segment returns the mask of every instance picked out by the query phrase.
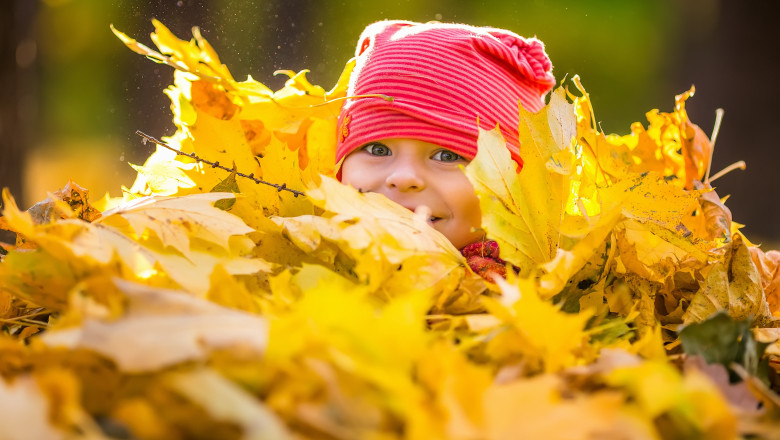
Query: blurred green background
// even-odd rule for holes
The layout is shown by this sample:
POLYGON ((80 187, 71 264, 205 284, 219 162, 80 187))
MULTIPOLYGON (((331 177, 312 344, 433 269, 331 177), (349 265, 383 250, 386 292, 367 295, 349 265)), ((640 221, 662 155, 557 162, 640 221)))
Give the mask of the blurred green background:
POLYGON ((92 190, 92 196, 119 195, 120 186, 132 183, 133 173, 127 163, 142 163, 153 147, 143 145, 134 133, 137 128, 157 137, 173 133, 168 100, 161 92, 172 80, 172 70, 131 53, 110 33, 109 24, 148 45, 152 18, 159 19, 181 38, 189 38, 192 26, 198 26, 239 81, 249 75, 273 88, 280 88, 284 79, 272 76, 275 69, 310 69, 310 81, 330 89, 353 52, 355 41, 366 24, 385 18, 421 21, 440 20, 506 28, 525 36, 536 36, 544 41, 558 80, 578 74, 591 96, 598 120, 606 132, 628 133, 631 121, 645 121, 644 113, 652 108, 671 111, 674 96, 695 84, 698 91, 688 106, 692 120, 710 134, 718 106, 726 109, 713 163, 713 172, 744 158, 749 170, 732 173, 715 183, 720 195, 732 194, 728 203, 736 221, 747 224, 748 237, 776 246, 780 241, 780 199, 774 179, 780 165, 780 152, 774 131, 779 88, 769 84, 778 67, 777 36, 773 33, 776 1, 730 2, 726 0, 584 1, 517 1, 393 0, 388 2, 308 0, 3 0, 0 9, 0 50, 2 54, 0 89, 0 186, 8 187, 24 208, 46 197, 46 191, 58 190, 70 178, 92 190))

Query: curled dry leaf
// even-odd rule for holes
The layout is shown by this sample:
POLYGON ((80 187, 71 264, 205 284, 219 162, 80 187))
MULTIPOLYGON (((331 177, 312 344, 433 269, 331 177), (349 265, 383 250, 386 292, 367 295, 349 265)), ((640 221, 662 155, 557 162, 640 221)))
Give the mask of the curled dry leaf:
POLYGON ((726 242, 730 240, 732 228, 732 215, 730 209, 727 208, 716 192, 708 185, 703 184, 698 181, 693 181, 694 189, 701 190, 705 190, 699 198, 699 203, 701 207, 701 220, 704 224, 704 228, 706 233, 705 237, 710 240, 719 240, 722 242, 726 242))
POLYGON ((60 219, 65 218, 78 218, 86 221, 91 222, 101 217, 101 213, 89 204, 89 190, 70 180, 62 189, 51 194, 47 199, 32 206, 28 211, 32 216, 35 222, 39 224, 47 223, 51 222, 54 218, 60 219), (63 209, 63 204, 57 202, 63 202, 68 209, 63 209))
POLYGON ((771 313, 780 319, 780 251, 774 250, 765 252, 757 247, 749 247, 750 255, 761 279, 761 284, 771 313))
POLYGON ((685 187, 689 189, 695 188, 695 181, 700 181, 704 176, 707 170, 713 151, 713 146, 706 134, 702 131, 700 127, 690 121, 685 108, 685 102, 695 94, 695 87, 692 86, 689 90, 675 97, 675 114, 680 127, 679 132, 681 147, 681 154, 684 160, 685 180, 685 187))
POLYGON ((773 321, 763 290, 759 274, 752 260, 750 252, 739 234, 735 234, 726 250, 726 259, 724 263, 715 263, 710 267, 707 277, 700 290, 695 294, 688 309, 683 316, 684 323, 699 322, 720 310, 726 310, 735 319, 752 319, 761 326, 765 326, 773 321))

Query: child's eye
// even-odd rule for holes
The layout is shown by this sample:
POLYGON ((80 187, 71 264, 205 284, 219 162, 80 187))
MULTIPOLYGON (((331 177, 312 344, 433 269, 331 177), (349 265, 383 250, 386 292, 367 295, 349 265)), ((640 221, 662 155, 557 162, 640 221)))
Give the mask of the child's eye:
POLYGON ((373 156, 388 156, 392 154, 390 150, 386 145, 379 143, 372 143, 365 146, 361 148, 373 156))
POLYGON ((438 150, 432 157, 432 159, 443 162, 454 162, 462 160, 467 160, 459 155, 451 151, 447 150, 438 150))

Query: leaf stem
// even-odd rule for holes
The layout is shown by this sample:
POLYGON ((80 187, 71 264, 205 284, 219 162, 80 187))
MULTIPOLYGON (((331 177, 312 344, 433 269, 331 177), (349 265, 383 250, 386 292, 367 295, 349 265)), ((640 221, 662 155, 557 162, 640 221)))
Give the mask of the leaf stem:
POLYGON ((711 151, 709 157, 704 183, 708 184, 711 182, 710 177, 711 167, 712 163, 712 159, 714 155, 714 149, 717 138, 724 113, 724 111, 721 107, 716 110, 716 119, 714 125, 713 132, 710 139, 711 147, 711 151))
POLYGON ((192 153, 185 153, 175 148, 170 146, 159 140, 137 129, 136 134, 142 137, 144 142, 149 141, 172 151, 180 155, 189 157, 201 163, 230 172, 236 172, 236 175, 246 178, 253 181, 257 184, 262 184, 274 187, 278 192, 285 191, 291 192, 296 198, 299 196, 305 196, 303 192, 288 188, 286 184, 287 183, 277 184, 265 181, 254 177, 254 173, 247 174, 236 171, 238 170, 231 169, 219 164, 219 161, 213 162, 202 158, 192 153))
POLYGON ((736 169, 746 170, 746 163, 743 161, 738 161, 728 166, 713 176, 709 179, 708 183, 710 183, 730 172, 736 169))
POLYGON ((591 119, 591 125, 594 130, 598 132, 598 129, 595 118, 595 113, 588 93, 587 93, 582 85, 579 75, 574 75, 572 80, 578 88, 583 94, 587 101, 590 113, 591 119))

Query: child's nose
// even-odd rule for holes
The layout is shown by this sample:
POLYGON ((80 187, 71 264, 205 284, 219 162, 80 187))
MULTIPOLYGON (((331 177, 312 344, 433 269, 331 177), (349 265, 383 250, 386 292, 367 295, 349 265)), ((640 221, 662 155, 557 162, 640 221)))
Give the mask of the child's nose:
POLYGON ((425 186, 425 181, 421 173, 413 166, 405 164, 393 168, 387 176, 386 181, 386 185, 399 191, 421 191, 425 186))

